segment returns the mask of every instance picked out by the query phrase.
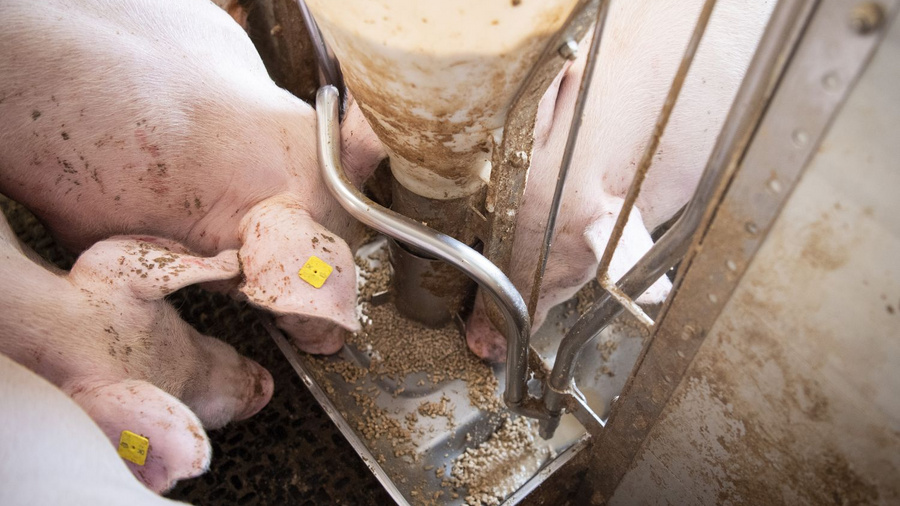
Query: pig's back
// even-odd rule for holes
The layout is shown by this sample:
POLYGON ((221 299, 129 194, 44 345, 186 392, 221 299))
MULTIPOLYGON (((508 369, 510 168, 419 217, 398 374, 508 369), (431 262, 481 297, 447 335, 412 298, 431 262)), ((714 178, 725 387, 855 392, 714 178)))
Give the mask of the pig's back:
MULTIPOLYGON (((116 233, 154 233, 183 240, 233 183, 281 188, 283 180, 268 181, 259 171, 253 179, 240 173, 262 163, 248 150, 248 139, 257 136, 255 148, 276 153, 282 145, 252 125, 252 115, 262 111, 290 109, 290 99, 270 81, 255 48, 237 24, 216 6, 202 0, 52 1, 7 0, 0 4, 0 46, 5 48, 0 57, 0 189, 38 214, 67 246, 80 250, 95 241, 116 233)), ((235 241, 225 237, 219 247, 233 246, 235 241)), ((206 252, 213 248, 190 244, 206 252)))

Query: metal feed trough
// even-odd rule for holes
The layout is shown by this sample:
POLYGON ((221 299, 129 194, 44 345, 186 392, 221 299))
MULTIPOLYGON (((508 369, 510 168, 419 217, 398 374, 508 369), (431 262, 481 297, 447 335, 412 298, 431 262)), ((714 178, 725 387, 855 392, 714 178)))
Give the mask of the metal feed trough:
MULTIPOLYGON (((405 216, 373 202, 350 184, 341 167, 338 123, 344 90, 340 69, 304 3, 299 2, 318 54, 322 84, 317 97, 319 164, 333 197, 356 219, 408 248, 404 251, 433 265, 435 258, 451 265, 477 283, 496 305, 508 342, 507 365, 494 368, 508 412, 535 420, 550 449, 509 492, 504 503, 556 504, 568 499, 578 504, 648 500, 647 469, 656 469, 644 451, 656 441, 676 440, 691 429, 670 420, 666 415, 686 403, 682 394, 692 385, 707 353, 721 346, 716 323, 734 313, 739 323, 753 310, 730 301, 754 265, 783 209, 790 209, 805 169, 827 163, 828 154, 819 149, 831 126, 856 115, 857 80, 873 79, 876 91, 895 88, 900 35, 892 23, 897 11, 897 1, 861 2, 794 0, 778 1, 691 200, 675 222, 636 265, 617 282, 608 278, 608 266, 715 4, 715 0, 706 1, 656 126, 661 134, 649 139, 596 275, 603 289, 583 315, 557 308, 533 338, 530 329, 560 202, 599 48, 609 1, 579 0, 557 30, 545 38, 545 47, 516 89, 491 160, 491 181, 486 193, 452 202, 464 218, 453 232, 465 241, 422 224, 422 216, 405 216), (517 209, 522 199, 533 140, 531 132, 540 97, 567 58, 573 58, 579 40, 592 28, 594 33, 567 145, 530 294, 519 294, 507 277, 517 209), (675 287, 654 322, 633 300, 680 261, 675 287), (621 346, 610 366, 617 376, 599 375, 599 350, 585 345, 600 334, 621 346), (865 74, 876 51, 883 45, 872 76, 865 74), (484 256, 472 247, 472 236, 482 241, 484 256), (671 432, 658 434, 668 423, 675 424, 671 432), (616 317, 631 322, 610 327, 616 317)), ((497 415, 469 406, 469 384, 456 380, 426 385, 419 374, 395 383, 365 372, 371 363, 371 351, 349 345, 335 358, 322 359, 299 354, 274 326, 268 326, 273 338, 334 422, 398 504, 464 504, 466 492, 446 487, 455 458, 487 441, 500 423, 497 415), (425 402, 445 405, 454 423, 423 417, 410 452, 393 452, 389 439, 366 437, 359 428, 372 415, 372 405, 402 425, 425 402), (349 382, 334 370, 341 361, 364 371, 357 381, 349 382), (358 403, 361 391, 373 404, 358 403)), ((690 461, 684 468, 718 469, 723 476, 752 479, 753 469, 690 461)), ((739 502, 755 501, 761 491, 724 486, 721 481, 708 487, 739 502)), ((770 451, 775 466, 788 461, 774 441, 762 441, 759 447, 770 451)), ((671 489, 681 503, 709 502, 697 492, 671 489)), ((876 472, 858 471, 879 490, 892 487, 876 472)), ((818 486, 815 472, 806 484, 794 479, 788 466, 788 489, 818 486)), ((672 480, 702 485, 702 471, 685 477, 670 469, 672 480)), ((884 114, 896 124, 895 103, 884 114)), ((833 145, 857 141, 836 135, 833 145)), ((395 299, 424 296, 394 293, 395 299)), ((886 276, 897 289, 897 274, 886 276)), ((776 430, 790 431, 784 419, 776 430)), ((384 242, 360 252, 365 256, 384 242)), ((900 356, 893 347, 888 356, 900 356)))

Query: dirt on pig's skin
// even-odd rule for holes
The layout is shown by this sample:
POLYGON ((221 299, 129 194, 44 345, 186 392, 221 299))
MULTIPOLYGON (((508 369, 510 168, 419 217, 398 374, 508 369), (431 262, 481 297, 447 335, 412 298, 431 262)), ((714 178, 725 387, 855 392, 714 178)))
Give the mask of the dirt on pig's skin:
MULTIPOLYGON (((168 298, 180 311, 182 317, 201 332, 217 336, 237 348, 241 354, 257 361, 271 372, 275 381, 274 397, 264 409, 249 419, 234 423, 208 434, 214 448, 210 471, 200 477, 180 482, 167 496, 171 498, 197 504, 239 504, 243 505, 312 504, 382 505, 390 503, 390 498, 313 398, 261 326, 257 312, 245 304, 234 301, 223 295, 210 294, 193 287, 177 292, 168 298)), ((14 202, 0 196, 0 208, 5 213, 12 228, 23 241, 59 268, 70 269, 74 259, 53 240, 32 214, 14 202)))

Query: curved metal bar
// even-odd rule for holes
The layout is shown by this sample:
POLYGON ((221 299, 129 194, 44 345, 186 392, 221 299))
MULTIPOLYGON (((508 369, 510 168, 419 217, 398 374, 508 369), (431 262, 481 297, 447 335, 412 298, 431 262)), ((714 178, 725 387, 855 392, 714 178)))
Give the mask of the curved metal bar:
MULTIPOLYGON (((633 298, 639 295, 687 253, 694 234, 709 215, 708 204, 721 190, 734 171, 772 94, 793 46, 790 42, 803 18, 807 2, 803 0, 780 0, 776 5, 767 27, 761 39, 711 154, 694 194, 684 212, 669 231, 622 277, 619 283, 621 290, 633 298)), ((541 434, 544 438, 552 434, 558 424, 569 386, 573 380, 575 363, 584 345, 607 326, 611 319, 622 311, 622 307, 606 293, 580 318, 561 342, 553 369, 544 389, 544 404, 551 418, 541 422, 541 434)))
POLYGON ((339 62, 325 42, 316 22, 304 0, 296 0, 298 6, 301 12, 302 17, 314 49, 318 66, 319 82, 320 86, 332 85, 338 88, 340 100, 339 103, 342 112, 346 98, 346 90, 339 62))
POLYGON ((319 165, 326 185, 333 196, 349 214, 363 223, 386 235, 423 251, 454 266, 478 283, 492 298, 501 310, 506 322, 506 337, 508 341, 505 402, 512 411, 533 416, 532 412, 519 409, 525 399, 530 333, 529 319, 525 302, 512 283, 501 270, 472 248, 453 238, 435 231, 413 220, 382 207, 368 199, 350 183, 343 170, 340 159, 340 138, 338 121, 338 91, 332 86, 324 86, 318 91, 316 104, 319 165))

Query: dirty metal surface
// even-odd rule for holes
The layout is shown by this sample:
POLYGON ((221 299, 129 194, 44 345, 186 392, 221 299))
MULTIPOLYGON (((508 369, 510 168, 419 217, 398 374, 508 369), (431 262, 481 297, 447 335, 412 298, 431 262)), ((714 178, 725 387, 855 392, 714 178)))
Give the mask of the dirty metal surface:
MULTIPOLYGON (((793 341, 795 348, 821 350, 820 361, 831 355, 820 339, 834 328, 832 324, 797 328, 812 312, 811 299, 845 308, 869 306, 876 294, 848 285, 847 277, 859 282, 859 273, 847 270, 833 292, 823 276, 803 276, 805 262, 795 248, 816 224, 808 221, 825 220, 836 211, 818 209, 817 205, 833 206, 829 193, 841 194, 840 184, 828 192, 815 174, 806 176, 794 196, 790 194, 808 161, 832 142, 819 143, 877 47, 887 24, 861 31, 853 21, 852 4, 821 2, 795 56, 727 194, 691 261, 649 346, 595 446, 589 472, 582 489, 582 499, 594 503, 655 503, 706 504, 718 502, 888 502, 898 494, 884 473, 897 473, 896 442, 876 434, 885 428, 869 417, 858 428, 844 418, 842 431, 816 420, 823 411, 837 411, 842 416, 873 409, 848 392, 847 382, 831 378, 856 376, 863 361, 830 371, 782 350, 785 341, 793 341), (860 447, 873 452, 872 437, 894 449, 893 455, 864 460, 860 447), (766 243, 762 244, 789 195, 788 206, 766 243), (847 433, 855 438, 856 447, 850 442, 839 442, 847 433), (750 307, 747 300, 766 301, 761 307, 750 307), (762 243, 759 257, 750 263, 762 243)), ((896 107, 889 108, 886 118, 871 113, 882 105, 898 103, 896 96, 884 97, 897 74, 895 64, 869 84, 851 98, 849 128, 839 121, 832 133, 845 152, 866 153, 851 146, 869 141, 874 154, 893 141, 872 135, 862 137, 867 122, 881 120, 887 132, 896 127, 896 107), (866 104, 864 95, 881 98, 866 104)), ((879 323, 849 318, 840 341, 862 332, 873 346, 894 357, 896 350, 886 346, 879 323)), ((896 244, 896 229, 891 236, 862 241, 857 256, 880 261, 869 266, 880 270, 888 265, 885 257, 865 252, 875 244, 896 244)), ((857 198, 860 192, 878 194, 878 182, 867 186, 862 175, 843 187, 857 198)), ((847 236, 832 230, 820 239, 820 254, 830 259, 831 241, 845 243, 847 236)), ((878 56, 896 60, 896 28, 878 56)), ((897 2, 889 2, 882 13, 888 21, 894 18, 897 2)), ((853 164, 866 163, 865 154, 853 160, 853 164)), ((869 384, 877 393, 886 386, 869 384)), ((854 219, 865 212, 854 209, 854 219)))
MULTIPOLYGON (((371 364, 382 350, 362 348, 353 342, 347 344, 337 356, 324 358, 299 353, 276 332, 273 337, 300 377, 365 463, 398 504, 465 504, 466 488, 448 486, 455 460, 466 451, 482 445, 498 428, 509 413, 476 408, 470 402, 470 384, 460 379, 432 383, 424 373, 414 373, 398 381, 375 373, 371 364), (409 434, 398 438, 395 430, 380 432, 374 437, 366 434, 372 431, 369 420, 377 420, 383 427, 414 428, 409 434), (446 407, 439 416, 425 416, 422 409, 425 405, 446 407), (345 373, 348 367, 354 371, 352 382, 345 373)), ((585 451, 587 444, 582 427, 570 415, 558 436, 547 443, 556 457, 543 457, 533 479, 524 483, 522 494, 534 489, 554 470, 585 451)), ((492 373, 499 383, 494 393, 496 405, 502 406, 501 393, 505 387, 503 366, 492 366, 492 373)), ((361 249, 359 254, 373 264, 379 261, 371 256, 384 247, 383 239, 361 249)), ((416 335, 401 337, 404 346, 415 346, 416 335)), ((550 326, 541 334, 558 333, 558 327, 550 326)), ((559 319, 573 318, 560 309, 557 313, 559 319)), ((546 444, 538 438, 538 446, 546 444)))
MULTIPOLYGON (((516 226, 517 213, 524 194, 527 175, 531 160, 534 140, 533 134, 538 106, 541 98, 568 58, 574 58, 575 52, 559 51, 564 47, 577 47, 577 42, 583 38, 595 21, 600 0, 580 0, 561 31, 549 42, 535 65, 514 98, 504 125, 503 136, 499 146, 493 146, 491 176, 485 203, 488 236, 479 237, 485 244, 485 256, 506 273, 511 259, 516 226)), ((495 305, 489 302, 486 307, 491 320, 499 329, 503 322, 495 305)), ((478 222, 479 215, 474 213, 473 221, 478 222)))

